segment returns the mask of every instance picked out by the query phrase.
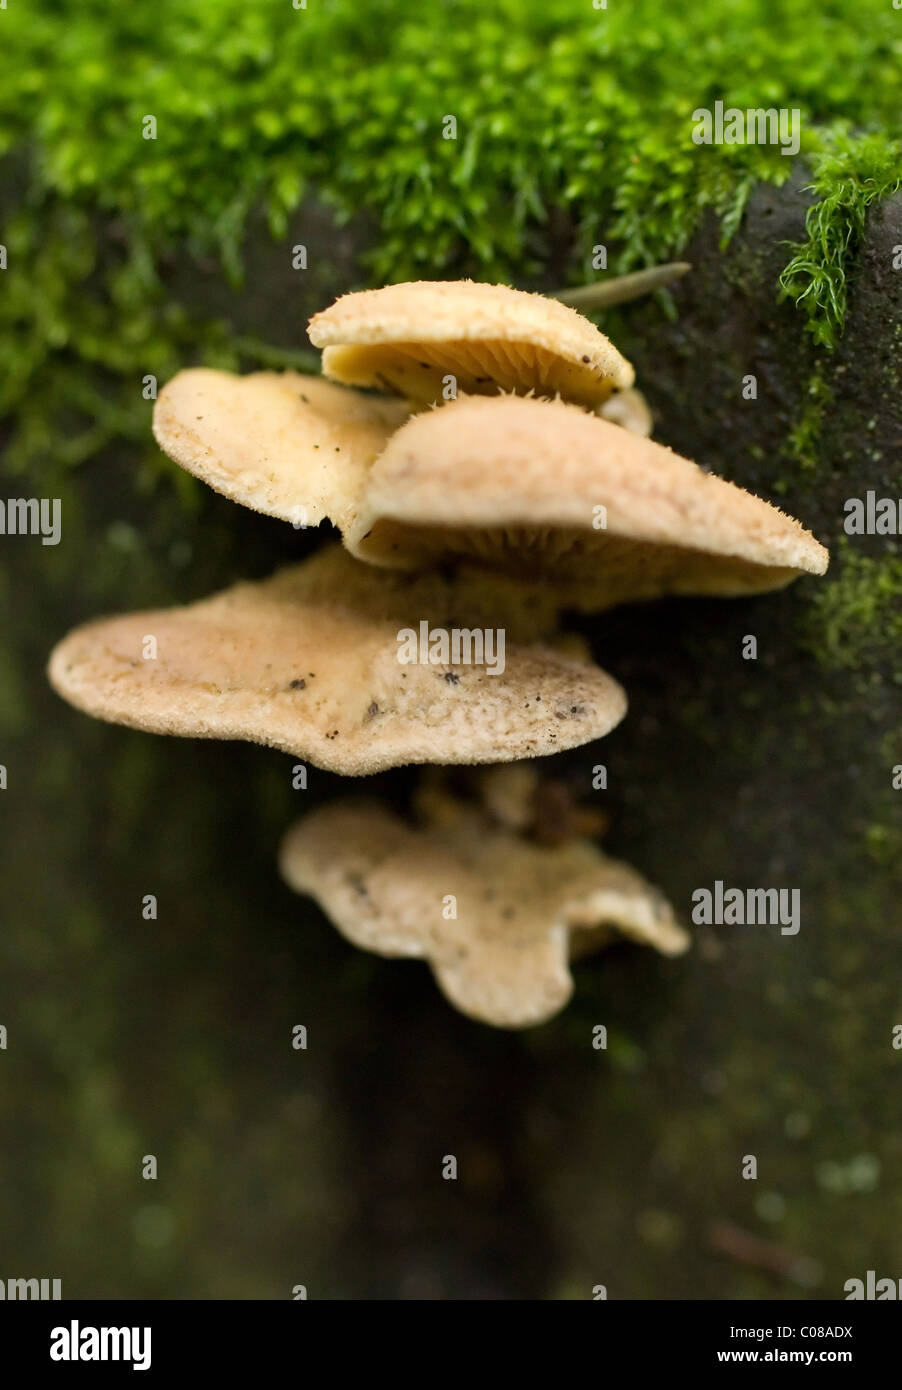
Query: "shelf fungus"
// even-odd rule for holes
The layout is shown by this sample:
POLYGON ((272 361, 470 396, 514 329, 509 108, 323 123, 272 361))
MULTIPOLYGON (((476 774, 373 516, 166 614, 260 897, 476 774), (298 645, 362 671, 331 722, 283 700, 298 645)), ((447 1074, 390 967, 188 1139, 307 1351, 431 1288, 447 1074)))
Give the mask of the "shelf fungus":
MULTIPOLYGON (((234 502, 305 529, 329 520, 345 535, 351 530, 364 502, 371 469, 395 432, 424 401, 382 395, 291 371, 254 373, 243 376, 206 367, 182 370, 163 387, 154 409, 153 430, 160 447, 180 466, 234 502)), ((617 353, 587 320, 551 300, 502 287, 463 282, 462 293, 506 305, 513 303, 521 319, 541 338, 542 305, 546 306, 552 325, 559 314, 577 321, 578 334, 589 334, 597 352, 617 353)), ((641 393, 622 383, 632 379, 632 371, 616 370, 617 390, 606 375, 604 392, 590 392, 592 405, 603 396, 598 412, 635 433, 648 435, 651 430, 651 415, 641 393)), ((497 392, 502 384, 529 391, 542 390, 544 367, 520 357, 515 375, 506 369, 499 377, 465 378, 472 392, 497 392)), ((366 300, 369 294, 397 296, 409 290, 441 294, 459 286, 423 284, 348 296, 316 319, 326 319, 348 301, 366 300)), ((431 345, 438 373, 448 373, 458 349, 445 338, 431 345)), ((562 347, 558 375, 576 351, 562 347)), ((507 310, 498 315, 497 329, 510 318, 507 310)), ((477 338, 471 350, 486 348, 477 338)), ((580 355, 579 372, 587 370, 580 355)), ((392 391, 394 382, 381 383, 392 391)))
POLYGON ((335 544, 264 581, 241 584, 187 607, 101 619, 77 628, 58 645, 50 658, 49 677, 63 698, 93 716, 154 733, 254 741, 287 751, 335 773, 356 776, 406 764, 505 762, 575 747, 608 733, 626 713, 626 697, 620 686, 556 631, 557 613, 551 598, 535 585, 470 569, 413 576, 365 568, 335 544))
POLYGON ((414 763, 460 770, 421 773, 409 821, 378 800, 346 801, 315 810, 290 830, 281 849, 281 872, 292 887, 315 898, 347 938, 372 952, 427 959, 450 1002, 472 1017, 501 1027, 525 1027, 553 1017, 571 996, 570 960, 622 936, 676 956, 689 940, 658 891, 596 846, 607 814, 579 804, 567 779, 539 778, 533 760, 607 735, 627 712, 625 691, 593 662, 585 639, 559 631, 562 609, 595 610, 665 595, 745 595, 781 588, 802 573, 824 574, 828 553, 795 519, 649 439, 652 421, 629 363, 592 323, 564 303, 502 286, 463 282, 412 282, 344 296, 309 322, 310 338, 323 352, 323 378, 265 371, 243 377, 202 367, 182 371, 162 390, 154 411, 154 436, 177 463, 232 500, 302 528, 332 521, 343 537, 298 565, 184 607, 99 619, 71 631, 50 655, 50 682, 69 703, 98 718, 154 733, 252 741, 278 748, 338 775, 360 776, 414 763))
POLYGON ((312 344, 323 349, 324 375, 352 386, 378 388, 422 404, 447 400, 450 381, 456 394, 495 394, 500 390, 561 397, 593 409, 615 391, 633 386, 633 367, 590 321, 573 309, 544 296, 497 285, 466 281, 409 282, 345 295, 311 319, 308 330, 312 344))
POLYGON ((363 504, 344 541, 353 554, 374 564, 415 569, 465 555, 493 569, 545 578, 561 602, 589 611, 668 594, 743 595, 781 588, 802 573, 823 574, 828 553, 800 524, 779 509, 654 442, 563 402, 505 397, 463 399, 412 418, 394 434, 370 473, 363 504))
POLYGON ((248 508, 306 527, 328 519, 344 530, 355 517, 370 467, 396 428, 406 420, 411 408, 403 401, 370 395, 291 371, 254 373, 243 377, 214 369, 194 368, 181 371, 162 389, 154 410, 153 429, 159 445, 175 462, 219 492, 248 508))
POLYGON ((574 987, 568 962, 624 937, 674 957, 686 950, 689 941, 663 897, 630 867, 608 856, 586 839, 546 846, 536 842, 472 802, 454 806, 444 798, 420 806, 416 824, 407 823, 377 800, 339 802, 314 811, 289 829, 280 851, 280 870, 291 888, 314 897, 337 928, 352 944, 384 956, 426 959, 447 999, 469 1017, 500 1027, 521 1028, 546 1022, 565 1006, 574 987))

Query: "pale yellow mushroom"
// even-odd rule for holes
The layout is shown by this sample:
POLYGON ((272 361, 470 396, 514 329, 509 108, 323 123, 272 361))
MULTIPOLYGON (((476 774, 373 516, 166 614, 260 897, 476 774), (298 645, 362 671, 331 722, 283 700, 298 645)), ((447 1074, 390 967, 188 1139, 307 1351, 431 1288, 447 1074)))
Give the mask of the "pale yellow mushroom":
POLYGON ((372 469, 361 509, 344 541, 353 554, 376 565, 417 568, 464 555, 496 570, 545 578, 562 602, 590 611, 667 594, 743 595, 781 588, 802 573, 822 574, 827 568, 828 552, 795 519, 664 447, 563 402, 508 397, 467 398, 414 417, 397 431, 372 469))
POLYGON ((634 374, 631 365, 594 325, 575 310, 539 294, 465 280, 409 282, 345 295, 311 319, 308 330, 311 341, 324 350, 323 371, 327 377, 355 386, 380 388, 421 404, 448 400, 450 389, 459 394, 494 394, 501 390, 562 397, 593 409, 615 390, 632 386, 634 374))
POLYGON ((603 419, 620 426, 641 437, 650 437, 653 430, 653 420, 651 411, 643 394, 635 388, 628 388, 613 394, 598 409, 598 413, 603 419))
POLYGON ((369 395, 294 372, 263 372, 242 376, 212 369, 194 368, 179 372, 162 390, 154 410, 153 429, 160 447, 181 466, 225 496, 249 508, 293 523, 297 527, 315 526, 327 518, 342 530, 352 523, 372 463, 410 411, 405 402, 369 395))
POLYGON ((314 897, 342 934, 359 947, 386 956, 426 959, 447 999, 468 1016, 499 1027, 520 1028, 545 1022, 559 1012, 573 992, 569 959, 624 937, 672 956, 685 951, 689 941, 662 895, 631 869, 584 840, 549 848, 529 842, 473 805, 462 805, 457 815, 442 807, 434 821, 410 826, 377 800, 339 802, 313 812, 290 828, 280 852, 280 870, 291 888, 314 897))
MULTIPOLYGON (((175 462, 223 495, 251 509, 290 522, 300 530, 329 520, 344 533, 353 528, 374 464, 396 430, 410 417, 409 402, 376 396, 293 372, 264 372, 241 376, 213 369, 193 368, 180 372, 163 387, 154 410, 153 428, 158 443, 175 462)), ((628 389, 612 396, 599 412, 640 433, 650 416, 639 393, 628 389)))
POLYGON ((360 775, 410 763, 481 763, 533 757, 576 746, 604 735, 623 718, 627 700, 619 684, 590 663, 556 651, 556 611, 552 598, 534 586, 477 571, 412 577, 361 566, 336 544, 260 583, 243 583, 188 607, 102 619, 72 631, 53 651, 49 679, 65 700, 96 717, 151 732, 196 737, 243 739, 274 746, 336 773, 360 775), (420 645, 411 663, 411 637, 420 645))

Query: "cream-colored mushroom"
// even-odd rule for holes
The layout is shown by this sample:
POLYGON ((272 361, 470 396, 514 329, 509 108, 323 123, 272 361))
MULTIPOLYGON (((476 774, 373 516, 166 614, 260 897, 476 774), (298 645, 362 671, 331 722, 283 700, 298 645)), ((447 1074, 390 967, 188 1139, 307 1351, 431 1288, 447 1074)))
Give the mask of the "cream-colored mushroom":
MULTIPOLYGON (((355 390, 293 372, 263 372, 242 376, 207 368, 191 368, 178 373, 162 390, 155 406, 153 428, 159 446, 179 465, 229 499, 258 512, 291 522, 300 530, 329 520, 344 533, 351 529, 358 514, 374 462, 410 414, 410 403, 355 390)), ((612 395, 599 412, 638 433, 650 433, 651 417, 639 393, 630 389, 612 395)))
POLYGON ((565 1005, 573 988, 568 959, 623 936, 672 956, 686 950, 689 941, 663 897, 628 866, 608 857, 586 840, 548 848, 527 841, 474 806, 462 806, 459 815, 442 812, 435 824, 408 825, 378 801, 349 801, 318 809, 290 828, 280 852, 280 870, 291 888, 314 897, 342 934, 358 946, 385 956, 419 958, 428 961, 443 992, 458 1009, 474 1018, 499 1027, 519 1028, 545 1022, 565 1005))
POLYGON ((346 295, 311 319, 308 330, 312 343, 324 349, 324 375, 354 386, 378 387, 423 404, 447 399, 450 379, 457 394, 495 394, 499 389, 565 398, 594 409, 614 390, 631 386, 634 370, 613 345, 590 321, 573 309, 541 295, 467 280, 404 283, 346 295))
POLYGON ((222 494, 246 507, 304 526, 315 526, 327 518, 343 529, 352 524, 369 470, 395 429, 406 420, 410 410, 406 402, 366 394, 294 372, 263 372, 242 376, 212 369, 194 368, 181 371, 162 389, 154 411, 153 430, 160 447, 177 463, 222 494))
POLYGON ((775 507, 659 445, 565 403, 505 396, 494 399, 468 398, 414 417, 394 434, 370 474, 363 505, 345 540, 353 554, 376 565, 416 568, 465 555, 497 570, 545 577, 562 601, 589 611, 666 594, 740 595, 780 588, 803 572, 823 574, 829 554, 798 522, 775 507))
POLYGON ((598 409, 598 413, 601 417, 642 437, 650 437, 653 430, 653 420, 651 411, 643 394, 635 388, 628 388, 611 395, 598 409))
POLYGON ((50 679, 63 698, 93 716, 155 733, 250 740, 280 748, 336 773, 360 775, 410 763, 477 763, 528 758, 579 745, 608 733, 625 714, 626 698, 620 686, 595 666, 554 649, 556 613, 552 599, 532 585, 471 570, 449 575, 435 572, 417 578, 363 567, 335 545, 263 582, 242 584, 188 607, 102 619, 76 629, 55 648, 49 666, 50 679), (407 633, 439 639, 423 643, 413 664, 407 633))

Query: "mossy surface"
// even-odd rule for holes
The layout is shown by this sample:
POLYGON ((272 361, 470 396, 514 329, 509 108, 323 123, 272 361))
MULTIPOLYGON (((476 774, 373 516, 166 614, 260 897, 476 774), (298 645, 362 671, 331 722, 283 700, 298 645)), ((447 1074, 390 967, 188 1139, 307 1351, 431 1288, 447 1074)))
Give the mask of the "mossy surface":
MULTIPOLYGON (((786 247, 784 289, 800 302, 818 341, 835 342, 845 313, 845 278, 866 208, 898 179, 902 127, 896 78, 902 51, 897 15, 884 0, 864 0, 852 16, 844 0, 824 0, 812 24, 810 0, 733 0, 674 9, 649 0, 597 10, 586 0, 515 1, 447 0, 420 9, 403 0, 312 0, 305 10, 280 0, 250 6, 242 0, 164 0, 152 6, 37 0, 4 10, 0 51, 0 237, 9 254, 0 301, 0 412, 10 420, 12 465, 31 470, 89 460, 109 441, 142 440, 146 423, 136 386, 148 372, 164 378, 190 355, 214 363, 267 361, 265 346, 252 334, 237 338, 172 289, 179 272, 221 263, 234 285, 250 274, 246 235, 275 237, 287 267, 291 243, 308 241, 302 200, 315 189, 341 220, 364 220, 372 230, 356 276, 369 282, 462 273, 529 284, 555 262, 566 279, 590 278, 592 246, 605 244, 611 268, 625 269, 667 257, 685 246, 710 208, 728 240, 757 181, 783 182, 793 165, 776 146, 694 146, 692 112, 714 104, 799 109, 803 154, 813 165, 817 203, 795 253, 786 247), (48 431, 48 408, 67 422, 65 447, 48 431), (457 140, 442 139, 445 116, 457 119, 457 140), (156 121, 155 139, 143 139, 148 116, 156 121)), ((303 311, 288 309, 294 348, 303 343, 303 311)))
POLYGON ((852 673, 860 680, 872 675, 875 666, 883 667, 887 653, 891 658, 889 676, 902 699, 902 554, 891 553, 883 558, 869 557, 857 552, 851 543, 841 544, 835 558, 840 572, 835 582, 822 588, 812 596, 813 627, 818 637, 816 652, 826 666, 852 673))
POLYGON ((806 218, 805 236, 781 277, 781 289, 805 310, 808 326, 816 342, 833 348, 845 324, 848 297, 847 274, 864 237, 867 214, 871 205, 897 192, 902 182, 902 146, 888 142, 882 134, 850 138, 843 128, 831 136, 821 137, 814 156, 815 174, 810 188, 816 199, 806 218))

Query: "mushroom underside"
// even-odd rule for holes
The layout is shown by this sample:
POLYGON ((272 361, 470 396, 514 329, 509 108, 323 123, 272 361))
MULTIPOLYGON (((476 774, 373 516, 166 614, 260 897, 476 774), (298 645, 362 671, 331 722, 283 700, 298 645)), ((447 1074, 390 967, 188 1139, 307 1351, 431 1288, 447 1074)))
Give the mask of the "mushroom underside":
POLYGON ((457 395, 494 395, 501 391, 552 397, 559 394, 565 399, 591 408, 608 399, 616 382, 600 363, 582 359, 576 360, 528 341, 473 339, 452 341, 341 345, 325 349, 324 370, 329 377, 352 385, 377 387, 423 404, 448 399, 449 377, 453 377, 453 389, 457 395))
POLYGON ((360 524, 347 540, 352 553, 374 565, 413 569, 466 557, 494 571, 540 577, 557 586, 561 603, 596 611, 619 604, 672 595, 742 596, 783 588, 800 574, 795 567, 757 563, 743 557, 622 536, 609 531, 563 526, 452 527, 411 524, 389 518, 373 521, 365 535, 359 535, 360 524))

